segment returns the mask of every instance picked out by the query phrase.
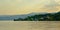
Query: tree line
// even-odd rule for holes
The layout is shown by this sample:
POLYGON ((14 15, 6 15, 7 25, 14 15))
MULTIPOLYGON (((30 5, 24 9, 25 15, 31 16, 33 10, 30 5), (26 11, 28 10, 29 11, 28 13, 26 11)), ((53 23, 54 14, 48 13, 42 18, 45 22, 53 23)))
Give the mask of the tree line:
POLYGON ((14 21, 60 21, 60 12, 56 12, 58 13, 52 13, 40 14, 32 16, 29 16, 23 19, 22 18, 14 19, 14 21))

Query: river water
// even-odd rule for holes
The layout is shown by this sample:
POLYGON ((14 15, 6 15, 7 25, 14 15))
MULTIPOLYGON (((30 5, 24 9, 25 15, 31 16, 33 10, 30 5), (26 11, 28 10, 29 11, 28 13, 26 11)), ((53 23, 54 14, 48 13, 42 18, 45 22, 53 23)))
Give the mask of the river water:
POLYGON ((60 21, 0 21, 0 30, 60 30, 60 21))

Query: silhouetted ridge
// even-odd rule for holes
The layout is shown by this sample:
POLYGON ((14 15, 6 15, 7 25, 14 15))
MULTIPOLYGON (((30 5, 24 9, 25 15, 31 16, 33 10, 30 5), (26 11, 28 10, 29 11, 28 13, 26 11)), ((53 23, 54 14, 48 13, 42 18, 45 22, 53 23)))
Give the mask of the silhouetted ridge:
POLYGON ((33 16, 29 16, 23 19, 22 18, 14 19, 14 21, 60 21, 60 12, 56 12, 58 13, 51 13, 39 14, 33 16))

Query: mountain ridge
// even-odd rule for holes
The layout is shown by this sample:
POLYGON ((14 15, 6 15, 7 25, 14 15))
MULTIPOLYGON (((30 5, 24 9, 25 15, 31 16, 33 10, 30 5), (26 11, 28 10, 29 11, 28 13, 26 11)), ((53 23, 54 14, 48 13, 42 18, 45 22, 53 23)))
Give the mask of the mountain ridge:
POLYGON ((0 15, 0 20, 11 20, 20 18, 24 18, 23 19, 29 16, 32 16, 40 14, 48 14, 46 13, 38 13, 34 12, 32 13, 27 14, 17 15, 0 15))

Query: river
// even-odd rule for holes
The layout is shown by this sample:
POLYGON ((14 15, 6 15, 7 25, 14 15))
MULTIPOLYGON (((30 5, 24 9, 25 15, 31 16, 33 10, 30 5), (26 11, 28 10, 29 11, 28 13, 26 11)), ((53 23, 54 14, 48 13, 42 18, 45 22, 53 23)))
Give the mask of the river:
POLYGON ((0 21, 0 30, 60 30, 60 21, 0 21))

